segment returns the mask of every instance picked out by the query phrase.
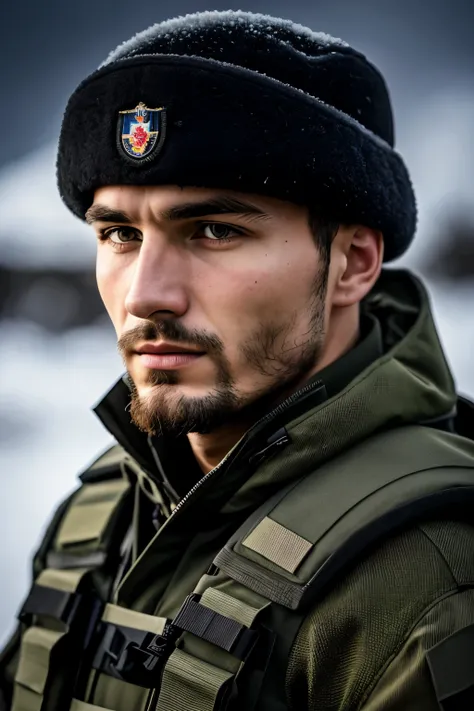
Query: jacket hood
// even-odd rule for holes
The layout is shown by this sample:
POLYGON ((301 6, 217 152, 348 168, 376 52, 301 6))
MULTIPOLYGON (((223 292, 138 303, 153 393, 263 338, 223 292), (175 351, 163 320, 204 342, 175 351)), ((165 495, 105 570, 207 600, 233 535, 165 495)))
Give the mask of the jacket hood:
MULTIPOLYGON (((206 492, 206 509, 212 505, 228 513, 257 504, 278 487, 315 469, 327 460, 380 430, 414 424, 436 424, 453 417, 456 403, 455 386, 433 320, 427 293, 419 279, 405 270, 384 270, 374 288, 362 306, 362 321, 365 333, 354 349, 319 373, 314 378, 250 430, 206 479, 220 482, 217 487, 199 487, 206 492), (271 444, 277 432, 284 432, 287 440, 278 452, 271 444), (248 467, 251 459, 262 464, 248 467), (260 451, 260 459, 254 455, 260 451)), ((131 423, 128 413, 129 390, 121 379, 94 410, 118 441, 151 476, 156 476, 157 468, 151 450, 157 450, 163 468, 182 497, 196 480, 196 467, 186 436, 175 440, 160 437, 153 443, 131 423), (189 479, 184 487, 181 478, 189 479)))

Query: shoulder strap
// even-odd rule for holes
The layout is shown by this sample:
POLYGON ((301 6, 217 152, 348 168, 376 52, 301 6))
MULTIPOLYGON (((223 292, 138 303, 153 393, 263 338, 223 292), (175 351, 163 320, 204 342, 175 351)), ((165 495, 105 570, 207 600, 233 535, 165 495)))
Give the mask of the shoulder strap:
POLYGON ((77 670, 110 591, 115 572, 120 561, 120 547, 131 521, 132 495, 130 481, 124 475, 122 464, 126 453, 117 445, 104 453, 82 476, 82 486, 59 508, 35 558, 35 577, 33 585, 19 613, 19 617, 23 630, 14 687, 12 711, 50 711, 69 708, 73 688, 77 681, 77 670))
POLYGON ((257 511, 230 540, 213 562, 233 579, 249 586, 255 591, 290 609, 306 608, 334 580, 334 576, 359 557, 368 547, 395 530, 426 517, 446 515, 447 509, 459 512, 459 507, 468 512, 473 503, 474 489, 474 443, 456 435, 420 426, 410 426, 382 433, 362 443, 280 493, 257 511))

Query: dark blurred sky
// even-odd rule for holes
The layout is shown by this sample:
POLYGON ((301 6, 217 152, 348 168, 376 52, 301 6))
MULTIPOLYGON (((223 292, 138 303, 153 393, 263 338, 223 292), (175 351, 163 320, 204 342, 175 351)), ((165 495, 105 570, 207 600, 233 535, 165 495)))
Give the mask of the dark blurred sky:
POLYGON ((473 27, 474 23, 474 0, 297 0, 291 2, 259 0, 208 4, 191 0, 53 0, 7 0, 0 11, 1 105, 2 126, 0 152, 0 165, 56 138, 65 101, 80 80, 93 71, 115 45, 155 22, 184 13, 207 9, 244 9, 283 16, 343 38, 369 54, 387 76, 397 113, 413 99, 419 101, 434 88, 457 83, 464 84, 473 83, 474 55, 473 27))

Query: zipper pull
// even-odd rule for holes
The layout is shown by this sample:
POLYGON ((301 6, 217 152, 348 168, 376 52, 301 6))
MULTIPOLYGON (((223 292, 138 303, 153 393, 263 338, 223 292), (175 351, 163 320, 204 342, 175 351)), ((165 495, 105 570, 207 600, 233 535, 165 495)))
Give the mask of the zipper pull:
POLYGON ((252 466, 258 465, 271 456, 276 452, 276 450, 285 446, 291 442, 290 438, 285 428, 279 428, 267 441, 267 446, 263 449, 253 454, 249 459, 249 464, 254 465, 252 466))

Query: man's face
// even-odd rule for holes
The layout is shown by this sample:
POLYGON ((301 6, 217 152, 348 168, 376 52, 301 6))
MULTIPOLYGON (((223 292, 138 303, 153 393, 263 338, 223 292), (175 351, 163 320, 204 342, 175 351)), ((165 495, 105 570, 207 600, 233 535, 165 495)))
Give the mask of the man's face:
POLYGON ((96 191, 94 202, 86 217, 98 234, 97 276, 99 291, 116 330, 124 362, 133 383, 131 414, 137 426, 150 433, 162 428, 178 433, 208 432, 237 420, 250 421, 258 401, 271 404, 290 388, 294 388, 316 371, 324 339, 324 302, 327 272, 310 231, 306 209, 270 198, 216 190, 169 187, 106 186, 96 191))

